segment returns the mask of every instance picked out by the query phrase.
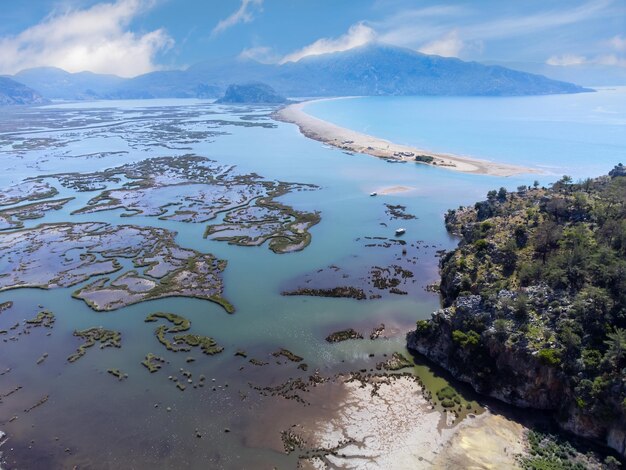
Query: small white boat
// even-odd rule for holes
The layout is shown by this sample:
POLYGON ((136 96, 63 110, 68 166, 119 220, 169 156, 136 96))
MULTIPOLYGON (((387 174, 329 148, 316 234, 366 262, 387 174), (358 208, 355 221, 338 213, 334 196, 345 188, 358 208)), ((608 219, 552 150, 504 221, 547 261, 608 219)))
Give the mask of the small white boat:
POLYGON ((395 235, 399 236, 405 234, 406 230, 407 229, 401 228, 399 228, 395 230, 395 235))
POLYGON ((370 196, 375 197, 373 196, 377 196, 377 192, 372 192, 371 191, 370 196))

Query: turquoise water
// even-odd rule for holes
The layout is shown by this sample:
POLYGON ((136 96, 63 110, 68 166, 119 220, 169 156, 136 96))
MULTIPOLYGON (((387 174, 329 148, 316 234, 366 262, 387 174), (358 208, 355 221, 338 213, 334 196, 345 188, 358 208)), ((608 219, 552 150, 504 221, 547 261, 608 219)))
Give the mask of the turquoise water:
POLYGON ((433 151, 448 152, 489 160, 525 165, 540 169, 550 175, 562 176, 566 174, 581 178, 605 174, 618 162, 626 160, 626 87, 600 89, 594 93, 563 95, 519 97, 369 97, 312 102, 305 107, 306 112, 335 124, 392 141, 433 151))
MULTIPOLYGON (((96 194, 61 190, 61 197, 76 196, 62 211, 48 213, 44 219, 25 221, 28 228, 42 223, 97 221, 154 226, 176 231, 178 244, 227 259, 224 295, 238 310, 229 316, 218 305, 195 299, 174 298, 145 302, 108 313, 97 313, 70 295, 76 288, 51 290, 23 289, 0 292, 0 303, 12 299, 16 307, 0 315, 0 330, 35 315, 40 304, 56 313, 57 321, 50 337, 38 329, 16 341, 0 342, 0 370, 10 367, 12 372, 0 377, 2 394, 20 384, 22 390, 4 399, 0 411, 0 428, 9 434, 11 442, 3 447, 6 458, 21 468, 92 466, 99 468, 264 468, 293 466, 294 459, 277 450, 251 446, 244 429, 271 429, 271 423, 256 422, 256 410, 269 402, 250 393, 249 382, 277 384, 295 373, 295 366, 238 369, 245 361, 232 355, 241 347, 252 357, 271 360, 270 353, 283 346, 304 357, 310 369, 326 374, 372 366, 369 354, 381 355, 404 350, 405 335, 419 318, 427 318, 439 305, 438 296, 424 291, 424 286, 438 279, 436 250, 453 248, 457 242, 447 234, 442 220, 446 210, 481 199, 489 189, 531 184, 535 177, 499 178, 464 174, 410 163, 393 164, 368 156, 347 154, 303 137, 293 125, 277 123, 271 128, 237 126, 244 114, 253 114, 269 125, 268 109, 225 108, 197 100, 170 100, 67 104, 28 111, 14 111, 0 118, 1 188, 31 176, 70 171, 96 171, 156 156, 178 156, 192 153, 237 166, 237 173, 255 172, 267 179, 316 184, 320 189, 285 195, 281 200, 301 210, 320 210, 322 221, 312 229, 312 244, 302 252, 276 255, 264 247, 240 247, 201 238, 206 224, 181 223, 138 216, 119 218, 121 211, 69 215, 96 194), (420 249, 409 248, 409 256, 416 256, 416 294, 371 301, 280 296, 289 281, 332 264, 357 269, 390 261, 386 255, 363 252, 358 237, 391 237, 395 228, 385 214, 385 203, 404 205, 417 219, 392 222, 407 228, 406 241, 423 243, 420 249), (154 338, 154 325, 142 321, 153 311, 175 312, 192 320, 192 332, 213 336, 226 352, 185 363, 186 353, 168 353, 154 338), (122 331, 122 349, 90 350, 78 361, 68 365, 66 358, 80 343, 71 332, 96 325, 122 331), (182 367, 231 387, 214 392, 209 387, 179 392, 166 377, 182 367), (351 326, 366 333, 385 322, 389 338, 372 342, 366 340, 329 345, 323 339, 331 332, 351 326), (154 126, 162 119, 209 135, 184 143, 154 126), (165 357, 171 362, 156 374, 149 374, 139 363, 149 351, 165 357), (411 191, 373 198, 368 193, 392 186, 407 186, 411 191), (112 367, 128 373, 130 379, 119 383, 105 372, 112 367), (29 413, 22 411, 46 394, 50 401, 29 413), (90 154, 113 151, 122 153, 95 158, 90 154), (45 351, 50 357, 40 366, 35 362, 45 351), (193 433, 197 427, 206 437, 199 441, 193 433), (243 405, 239 393, 251 395, 243 405)), ((478 109, 492 112, 496 104, 479 98, 466 130, 455 116, 444 113, 467 107, 469 99, 455 98, 436 105, 436 99, 408 98, 371 98, 313 103, 306 109, 332 121, 393 140, 434 148, 435 140, 420 140, 424 122, 409 117, 419 102, 423 113, 427 104, 438 117, 428 124, 440 135, 439 149, 482 156, 496 155, 507 146, 485 138, 461 139, 456 131, 486 133, 494 117, 479 118, 478 109)), ((506 140, 505 130, 510 126, 513 140, 524 133, 502 117, 501 140, 506 140)), ((554 97, 543 97, 534 102, 543 117, 541 103, 551 109, 554 97)), ((597 135, 613 132, 614 123, 598 124, 597 135)), ((597 93, 568 99, 592 99, 590 106, 604 95, 597 93)), ((541 126, 531 118, 525 132, 532 134, 541 126)), ((580 123, 560 123, 573 136, 580 123)), ((544 158, 543 165, 562 165, 563 160, 544 158)), ((619 135, 611 142, 619 151, 624 140, 619 135)), ((555 180, 554 175, 543 175, 544 182, 555 180)), ((530 115, 531 105, 526 103, 524 117, 530 115)), ((501 157, 517 162, 513 153, 501 157)))

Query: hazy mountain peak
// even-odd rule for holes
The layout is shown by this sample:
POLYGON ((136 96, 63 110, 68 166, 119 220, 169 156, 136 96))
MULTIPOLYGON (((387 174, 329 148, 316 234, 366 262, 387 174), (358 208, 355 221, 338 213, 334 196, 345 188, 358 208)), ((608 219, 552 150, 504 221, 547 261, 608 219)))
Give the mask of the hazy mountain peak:
POLYGON ((16 77, 20 82, 40 91, 47 97, 68 99, 111 98, 218 97, 231 83, 261 82, 271 86, 281 95, 292 96, 399 95, 522 95, 583 92, 588 90, 573 84, 503 67, 463 61, 459 59, 424 54, 414 50, 378 42, 372 42, 346 51, 307 56, 298 61, 281 64, 264 64, 249 58, 236 57, 198 62, 185 70, 154 72, 129 79, 113 76, 88 73, 71 74, 60 69, 45 67, 20 72, 16 77))

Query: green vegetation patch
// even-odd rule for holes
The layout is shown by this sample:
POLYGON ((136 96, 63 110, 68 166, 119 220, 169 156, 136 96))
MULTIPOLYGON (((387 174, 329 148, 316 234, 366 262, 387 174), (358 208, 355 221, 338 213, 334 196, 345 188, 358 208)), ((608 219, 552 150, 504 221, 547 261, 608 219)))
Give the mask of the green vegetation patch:
POLYGON ((376 369, 380 370, 382 369, 390 371, 395 371, 406 368, 414 366, 414 362, 402 354, 398 352, 393 352, 392 357, 387 360, 376 365, 376 369))
POLYGON ((145 367, 147 368, 150 373, 154 373, 160 370, 162 366, 166 361, 165 359, 152 353, 148 353, 145 358, 141 363, 145 367))
POLYGON ((333 343, 340 342, 352 339, 363 339, 363 335, 351 328, 342 330, 329 334, 326 338, 326 342, 333 343))
POLYGON ((110 330, 100 327, 95 327, 84 330, 77 330, 72 334, 77 337, 85 340, 85 342, 79 347, 75 353, 69 356, 67 360, 71 363, 76 361, 86 354, 87 350, 100 342, 100 350, 109 347, 121 348, 121 333, 116 331, 110 330))
POLYGON ((618 470, 621 466, 618 460, 611 456, 602 459, 598 454, 588 449, 575 447, 569 440, 559 436, 531 430, 526 434, 528 449, 526 454, 516 457, 523 470, 584 470, 592 468, 611 470, 618 470))
POLYGON ((299 362, 303 361, 303 357, 301 357, 286 349, 282 348, 281 349, 271 354, 275 357, 279 357, 282 356, 289 360, 290 361, 295 362, 299 362))
POLYGON ((145 322, 155 322, 162 319, 167 321, 173 325, 159 325, 155 331, 155 334, 159 342, 164 345, 167 349, 174 352, 189 351, 193 348, 199 347, 204 354, 211 355, 217 354, 222 352, 224 348, 218 345, 214 339, 210 337, 193 334, 175 334, 188 331, 191 327, 191 322, 187 319, 174 313, 156 312, 146 316, 145 322), (171 334, 174 335, 171 340, 167 336, 171 334))
POLYGON ((47 310, 43 310, 38 313, 36 317, 32 319, 26 320, 26 324, 30 326, 37 326, 35 327, 42 326, 48 328, 52 328, 56 320, 55 315, 51 312, 47 310))

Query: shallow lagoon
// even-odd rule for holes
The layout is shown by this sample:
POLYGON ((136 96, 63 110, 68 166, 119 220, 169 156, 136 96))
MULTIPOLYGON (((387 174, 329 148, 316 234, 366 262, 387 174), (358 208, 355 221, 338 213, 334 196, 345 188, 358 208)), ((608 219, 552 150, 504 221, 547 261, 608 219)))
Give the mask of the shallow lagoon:
POLYGON ((0 371, 10 367, 12 371, 0 377, 0 390, 3 394, 19 385, 24 388, 4 399, 0 408, 0 429, 9 432, 9 441, 3 448, 7 461, 29 469, 76 465, 99 468, 170 466, 245 468, 261 465, 293 466, 294 458, 276 450, 254 448, 245 429, 265 427, 255 417, 268 401, 252 392, 247 382, 272 385, 298 374, 295 363, 257 367, 233 354, 241 347, 252 357, 268 361, 272 352, 284 347, 303 357, 310 371, 318 367, 323 375, 372 366, 368 354, 382 355, 404 350, 404 336, 418 318, 426 318, 438 305, 438 298, 423 288, 438 278, 436 250, 452 248, 456 243, 444 230, 443 215, 448 208, 477 201, 490 189, 533 183, 531 176, 505 179, 466 175, 416 164, 393 164, 368 156, 346 154, 302 137, 294 126, 270 121, 265 108, 236 110, 194 100, 66 104, 37 110, 22 111, 23 128, 37 128, 36 135, 8 129, 16 116, 3 116, 0 153, 6 164, 0 178, 3 187, 28 177, 68 171, 92 172, 151 157, 195 154, 236 166, 239 173, 255 172, 267 179, 319 185, 320 190, 291 193, 278 199, 302 211, 321 211, 322 221, 311 229, 312 243, 304 251, 278 255, 266 247, 242 247, 203 238, 206 223, 185 223, 140 216, 119 218, 123 210, 69 216, 97 193, 77 193, 59 186, 59 197, 75 197, 63 210, 49 212, 41 219, 25 221, 26 227, 55 222, 101 222, 159 227, 177 231, 176 242, 183 247, 209 253, 229 262, 224 274, 224 295, 238 310, 231 316, 219 306, 199 299, 169 298, 140 303, 111 312, 95 312, 70 294, 85 284, 53 290, 25 289, 0 292, 0 302, 14 300, 14 308, 0 314, 0 330, 37 315, 39 303, 56 314, 54 329, 35 328, 15 341, 1 342, 0 371), (290 280, 336 263, 346 268, 389 263, 388 256, 364 251, 357 237, 392 237, 397 224, 407 228, 406 241, 423 241, 419 249, 409 249, 409 255, 418 257, 415 271, 419 294, 366 301, 309 297, 284 297, 279 294, 290 280), (143 322, 147 315, 157 311, 177 313, 192 321, 190 332, 213 337, 226 351, 214 356, 168 352, 154 337, 155 324, 143 322), (78 361, 69 365, 66 360, 82 342, 72 335, 73 330, 100 326, 122 332, 122 349, 93 347, 78 361), (206 132, 205 136, 167 147, 158 142, 159 130, 153 128, 156 115, 188 130, 206 132), (366 333, 382 322, 390 339, 353 341, 330 345, 323 340, 329 333, 349 326, 366 333), (202 373, 220 387, 177 389, 167 375, 179 374, 181 367, 191 372, 194 380, 202 373), (416 219, 390 222, 384 203, 403 204, 416 219), (171 362, 152 375, 139 363, 151 352, 171 362), (13 142, 27 143, 34 137, 55 139, 55 148, 14 149, 13 142), (415 188, 408 192, 372 198, 369 193, 380 188, 400 185, 415 188), (251 115, 261 115, 265 127, 240 126, 251 115), (105 371, 112 367, 130 375, 122 383, 105 371), (28 413, 23 412, 47 394, 50 400, 28 413), (35 363, 44 353, 50 354, 41 365, 35 363), (89 129, 79 129, 75 121, 85 122, 89 129), (197 361, 187 364, 186 357, 193 356, 197 361))

